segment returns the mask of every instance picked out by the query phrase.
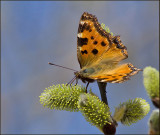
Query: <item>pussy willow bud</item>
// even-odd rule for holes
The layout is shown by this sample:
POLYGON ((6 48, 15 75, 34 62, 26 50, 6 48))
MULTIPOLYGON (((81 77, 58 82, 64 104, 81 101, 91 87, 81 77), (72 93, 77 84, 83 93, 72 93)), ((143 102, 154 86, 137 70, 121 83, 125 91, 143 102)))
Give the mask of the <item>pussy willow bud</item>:
POLYGON ((79 98, 79 95, 83 93, 85 93, 85 88, 84 88, 79 85, 75 85, 77 86, 71 85, 72 86, 68 85, 68 86, 65 84, 60 84, 62 85, 58 84, 60 85, 54 85, 49 87, 45 89, 43 93, 41 93, 40 99, 40 103, 44 105, 43 106, 47 107, 51 109, 63 110, 70 111, 76 111, 80 110, 78 108, 77 102, 79 98))
POLYGON ((110 116, 110 112, 108 106, 104 103, 96 96, 92 95, 88 93, 84 93, 86 94, 81 94, 78 102, 78 107, 80 111, 84 116, 89 123, 90 121, 90 124, 95 126, 99 128, 100 128, 101 131, 103 127, 106 123, 111 124, 112 120, 110 116))
POLYGON ((120 121, 121 121, 122 124, 130 126, 129 125, 133 124, 131 123, 136 123, 136 122, 144 117, 149 112, 150 108, 149 104, 143 99, 141 98, 136 98, 132 100, 128 100, 128 101, 121 104, 117 107, 116 106, 114 117, 115 120, 120 121))

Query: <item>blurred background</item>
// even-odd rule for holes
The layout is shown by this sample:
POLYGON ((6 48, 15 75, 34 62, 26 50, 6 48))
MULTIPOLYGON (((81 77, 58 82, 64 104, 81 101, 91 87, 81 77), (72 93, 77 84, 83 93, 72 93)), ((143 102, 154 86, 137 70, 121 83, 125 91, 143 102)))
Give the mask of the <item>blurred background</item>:
MULTIPOLYGON (((72 71, 48 65, 48 62, 52 62, 64 66, 79 70, 79 64, 77 60, 77 54, 76 50, 77 42, 77 33, 80 17, 85 11, 97 16, 99 23, 103 23, 106 24, 114 35, 120 35, 123 43, 127 48, 129 56, 130 57, 122 62, 130 62, 135 66, 142 69, 147 66, 151 66, 159 70, 159 6, 158 1, 124 1, 112 1, 102 1, 98 2, 94 1, 87 2, 87 1, 82 2, 70 1, 66 2, 62 1, 58 2, 54 1, 31 1, 33 2, 20 1, 6 2, 2 1, 1 5, 1 76, 1 134, 86 134, 100 134, 101 132, 95 127, 90 125, 84 118, 80 112, 72 112, 52 110, 43 107, 39 101, 39 97, 44 89, 54 84, 68 83, 74 76, 72 71)), ((116 134, 144 134, 148 133, 148 127, 147 123, 152 110, 155 109, 144 88, 142 72, 140 72, 128 81, 121 84, 112 84, 108 83, 107 89, 107 93, 109 105, 113 115, 114 109, 120 102, 126 102, 129 98, 133 99, 137 97, 141 97, 149 102, 151 110, 148 115, 136 123, 129 126, 125 126, 119 123, 116 134)), ((92 88, 93 92, 100 96, 97 83, 91 83, 88 88, 92 88)), ((85 85, 80 80, 79 84, 85 85)))

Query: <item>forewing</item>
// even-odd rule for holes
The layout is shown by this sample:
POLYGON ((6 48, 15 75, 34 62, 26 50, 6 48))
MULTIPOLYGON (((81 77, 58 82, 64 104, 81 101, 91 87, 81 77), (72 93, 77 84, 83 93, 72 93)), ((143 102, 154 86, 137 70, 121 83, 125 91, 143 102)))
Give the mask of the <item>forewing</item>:
POLYGON ((123 59, 127 58, 128 56, 126 49, 126 47, 121 43, 120 38, 119 36, 113 36, 109 33, 104 30, 98 22, 97 18, 94 15, 84 12, 82 16, 81 17, 78 30, 77 39, 77 55, 79 63, 81 68, 92 65, 94 63, 101 63, 110 61, 113 62, 117 62, 117 63, 123 59))

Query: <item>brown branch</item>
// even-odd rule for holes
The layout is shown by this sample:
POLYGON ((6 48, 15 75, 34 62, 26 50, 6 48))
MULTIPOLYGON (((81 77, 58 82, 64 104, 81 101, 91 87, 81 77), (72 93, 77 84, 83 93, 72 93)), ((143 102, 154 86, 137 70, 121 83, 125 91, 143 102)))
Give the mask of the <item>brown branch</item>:
MULTIPOLYGON (((103 133, 106 135, 115 135, 116 131, 116 127, 118 126, 117 122, 114 120, 112 116, 111 117, 113 122, 110 124, 107 123, 103 128, 103 133)), ((106 89, 107 83, 103 82, 99 82, 97 81, 99 88, 101 96, 101 100, 109 107, 107 98, 107 94, 106 89)))

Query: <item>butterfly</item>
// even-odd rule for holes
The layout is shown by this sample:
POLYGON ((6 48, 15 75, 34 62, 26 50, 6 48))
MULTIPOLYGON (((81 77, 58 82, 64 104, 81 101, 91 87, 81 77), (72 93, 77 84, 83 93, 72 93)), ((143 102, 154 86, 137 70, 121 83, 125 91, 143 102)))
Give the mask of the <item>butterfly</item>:
POLYGON ((138 73, 141 69, 134 67, 131 63, 119 64, 119 62, 127 58, 128 57, 127 48, 125 47, 120 39, 120 36, 114 36, 112 35, 102 28, 98 21, 98 19, 93 15, 86 12, 84 12, 81 17, 80 19, 77 37, 77 53, 78 61, 80 65, 81 70, 74 73, 77 79, 81 79, 83 83, 87 82, 89 83, 94 81, 108 83, 106 82, 113 83, 121 83, 129 79, 129 77, 134 75, 138 73))

